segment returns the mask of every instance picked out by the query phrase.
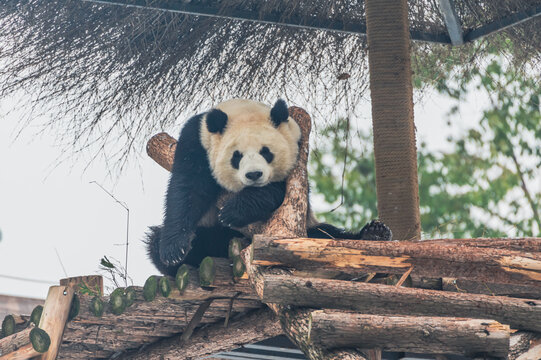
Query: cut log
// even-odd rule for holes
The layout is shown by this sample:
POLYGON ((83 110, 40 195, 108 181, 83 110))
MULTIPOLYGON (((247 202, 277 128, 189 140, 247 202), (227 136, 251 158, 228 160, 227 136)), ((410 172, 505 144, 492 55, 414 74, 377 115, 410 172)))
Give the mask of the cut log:
MULTIPOLYGON (((0 339, 0 356, 4 356, 17 350, 29 344, 30 344, 29 334, 33 327, 28 328, 4 338, 0 339)), ((35 356, 40 354, 36 352, 35 356)))
POLYGON ((242 317, 235 318, 230 321, 228 327, 224 327, 222 322, 214 324, 199 330, 195 330, 188 343, 179 349, 179 343, 181 336, 175 336, 150 345, 141 350, 127 353, 117 359, 148 360, 155 360, 168 359, 183 360, 188 359, 203 358, 220 352, 229 351, 244 345, 260 341, 283 334, 280 325, 272 312, 267 309, 261 309, 242 317))
POLYGON ((172 137, 168 134, 163 132, 153 136, 147 143, 147 147, 146 148, 147 154, 161 166, 168 171, 171 171, 173 163, 175 150, 176 150, 177 143, 176 139, 172 137))
POLYGON ((441 291, 399 287, 386 285, 334 280, 300 278, 289 275, 265 275, 263 278, 262 301, 266 302, 320 308, 352 310, 368 314, 385 315, 447 316, 497 320, 502 323, 511 325, 512 328, 541 332, 541 300, 523 299, 515 299, 506 297, 445 292, 441 291))
POLYGON ((255 235, 253 241, 253 261, 255 265, 279 265, 293 267, 300 270, 331 269, 354 274, 365 272, 375 272, 401 274, 405 272, 413 265, 413 275, 436 278, 441 277, 467 278, 480 282, 515 283, 526 284, 541 288, 541 253, 527 253, 510 250, 464 246, 451 241, 444 243, 425 241, 421 242, 399 241, 380 241, 336 240, 301 238, 280 238, 275 236, 255 235))
POLYGON ((47 332, 50 338, 51 343, 48 351, 39 357, 40 360, 52 360, 56 359, 58 352, 61 343, 65 325, 67 321, 71 306, 71 303, 74 296, 74 289, 70 286, 52 286, 49 290, 44 306, 40 322, 40 328, 47 332))
POLYGON ((319 310, 311 312, 313 340, 329 348, 361 346, 367 348, 377 347, 389 351, 402 351, 418 353, 440 353, 457 354, 471 356, 482 354, 506 359, 509 350, 510 328, 492 320, 457 318, 425 317, 393 316, 383 316, 319 310))

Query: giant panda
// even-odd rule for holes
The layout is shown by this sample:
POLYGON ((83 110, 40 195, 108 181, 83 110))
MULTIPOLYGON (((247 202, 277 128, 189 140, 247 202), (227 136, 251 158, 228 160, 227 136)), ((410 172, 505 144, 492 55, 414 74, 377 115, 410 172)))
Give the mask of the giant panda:
MULTIPOLYGON (((205 256, 227 257, 229 240, 243 235, 234 229, 256 222, 267 220, 284 200, 286 179, 296 163, 301 133, 299 126, 289 115, 287 104, 280 99, 271 107, 256 101, 241 99, 234 99, 220 103, 209 111, 190 118, 182 128, 175 153, 173 166, 167 190, 163 225, 151 227, 146 239, 149 256, 159 271, 165 274, 174 275, 178 267, 184 263, 197 266, 205 256), (224 191, 232 194, 222 206, 218 207, 217 200, 224 191)), ((391 240, 391 230, 379 221, 371 221, 360 232, 349 232, 329 224, 318 223, 310 210, 307 233, 310 238, 334 238, 391 240)))

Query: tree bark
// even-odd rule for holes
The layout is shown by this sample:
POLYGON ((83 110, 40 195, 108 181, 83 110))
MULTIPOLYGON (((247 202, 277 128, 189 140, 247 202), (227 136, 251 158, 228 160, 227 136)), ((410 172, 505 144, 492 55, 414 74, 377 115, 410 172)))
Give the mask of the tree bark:
POLYGON ((388 351, 404 351, 418 353, 440 353, 467 355, 485 354, 502 358, 506 358, 509 350, 510 328, 492 320, 456 318, 393 316, 385 316, 369 315, 323 310, 311 312, 312 326, 312 332, 315 342, 329 348, 355 346, 361 346, 366 348, 379 347, 388 351))
MULTIPOLYGON (((28 327, 28 328, 4 338, 0 339, 0 356, 4 356, 17 350, 27 345, 31 347, 29 335, 33 327, 28 327)), ((39 355, 39 353, 35 352, 34 356, 39 355)))
POLYGON ((413 110, 412 74, 410 60, 410 39, 408 21, 408 6, 406 0, 369 0, 365 1, 371 96, 377 195, 379 218, 391 228, 395 239, 404 240, 420 240, 421 225, 420 220, 417 169, 417 159, 413 110))
POLYGON ((386 285, 334 280, 301 278, 289 275, 264 275, 262 301, 266 302, 317 308, 352 310, 367 314, 382 315, 393 315, 444 316, 463 317, 481 319, 492 319, 509 325, 513 328, 541 332, 541 300, 516 299, 497 296, 477 295, 399 287, 386 285))
POLYGON ((173 359, 178 360, 198 359, 221 352, 232 350, 243 345, 260 341, 283 334, 278 322, 271 311, 267 309, 261 309, 244 316, 231 320, 226 328, 221 322, 196 330, 184 346, 179 347, 181 335, 165 339, 148 346, 142 352, 138 351, 129 352, 124 354, 118 359, 149 360, 173 359))
POLYGON ((255 265, 279 265, 293 267, 299 270, 332 269, 352 274, 375 272, 401 274, 414 266, 413 275, 436 278, 443 277, 466 278, 479 282, 514 283, 526 284, 541 288, 541 253, 523 252, 499 249, 464 246, 451 241, 445 243, 425 241, 421 242, 405 242, 312 239, 306 238, 287 238, 262 235, 255 235, 253 241, 253 261, 255 265))

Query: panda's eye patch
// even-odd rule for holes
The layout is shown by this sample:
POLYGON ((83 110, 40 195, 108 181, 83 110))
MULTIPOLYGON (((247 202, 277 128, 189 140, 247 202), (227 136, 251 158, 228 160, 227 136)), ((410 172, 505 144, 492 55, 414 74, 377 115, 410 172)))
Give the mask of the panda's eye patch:
POLYGON ((272 153, 268 147, 264 146, 259 152, 262 157, 269 163, 271 163, 274 158, 274 154, 272 153))
POLYGON ((231 164, 234 169, 239 169, 239 165, 241 160, 243 156, 243 154, 238 151, 235 151, 231 159, 231 164))

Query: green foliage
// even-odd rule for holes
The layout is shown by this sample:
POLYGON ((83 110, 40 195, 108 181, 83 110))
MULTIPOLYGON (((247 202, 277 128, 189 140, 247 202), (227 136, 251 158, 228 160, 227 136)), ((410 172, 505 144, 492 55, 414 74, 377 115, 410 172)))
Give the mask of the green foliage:
MULTIPOLYGON (((534 236, 539 235, 541 224, 538 210, 541 206, 540 172, 541 164, 541 121, 540 108, 541 86, 537 78, 527 76, 503 65, 499 60, 492 60, 483 70, 476 67, 458 81, 446 79, 436 88, 458 102, 449 111, 450 121, 460 108, 460 103, 474 89, 483 93, 490 101, 490 106, 484 110, 482 118, 471 128, 455 139, 450 138, 453 150, 445 152, 430 152, 423 143, 418 150, 421 220, 425 238, 448 236, 457 238, 462 237, 534 236)), ((352 136, 348 130, 348 122, 342 118, 336 126, 325 129, 324 135, 332 139, 332 143, 320 145, 311 158, 311 178, 314 192, 321 194, 327 203, 338 204, 343 191, 344 203, 334 211, 320 214, 326 221, 355 229, 363 226, 365 222, 377 216, 374 168, 371 136, 367 132, 352 136), (344 186, 342 191, 342 172, 345 157, 344 186)))

